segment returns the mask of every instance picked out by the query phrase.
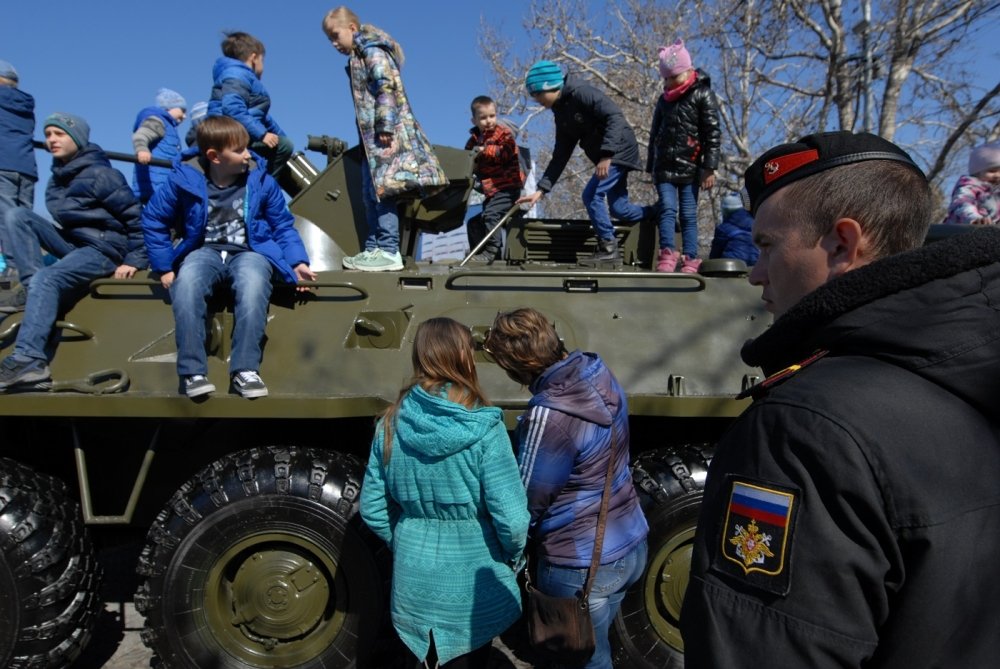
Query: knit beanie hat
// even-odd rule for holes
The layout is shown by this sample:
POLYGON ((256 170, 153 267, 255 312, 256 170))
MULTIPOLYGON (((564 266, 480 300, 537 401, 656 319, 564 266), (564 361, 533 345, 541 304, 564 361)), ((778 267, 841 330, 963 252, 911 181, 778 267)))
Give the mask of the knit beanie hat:
POLYGON ((525 83, 529 94, 534 94, 539 92, 557 90, 562 88, 564 83, 565 77, 559 65, 551 61, 546 60, 542 60, 535 63, 529 70, 526 76, 525 83))
POLYGON ((723 214, 728 214, 741 209, 744 209, 743 201, 740 195, 735 193, 729 193, 722 198, 721 207, 723 214))
POLYGON ((78 149, 82 149, 88 145, 90 132, 89 124, 82 118, 78 116, 62 112, 55 112, 46 118, 43 124, 43 131, 45 127, 54 126, 59 128, 66 132, 74 141, 78 149))
POLYGON ((12 64, 4 60, 0 60, 0 77, 2 77, 14 81, 15 83, 19 82, 19 76, 12 64))
POLYGON ((192 106, 189 115, 189 119, 193 127, 196 126, 207 116, 208 104, 206 101, 199 101, 192 106))
POLYGON ((969 174, 974 175, 988 169, 1000 166, 1000 142, 993 142, 977 147, 971 152, 969 160, 969 174))
POLYGON ((659 68, 661 75, 664 79, 675 76, 692 68, 692 61, 689 53, 684 46, 683 40, 677 39, 673 45, 669 46, 660 47, 659 52, 659 68))
POLYGON ((185 99, 177 92, 167 88, 160 88, 157 93, 155 101, 157 106, 165 109, 180 108, 186 111, 187 107, 185 99))

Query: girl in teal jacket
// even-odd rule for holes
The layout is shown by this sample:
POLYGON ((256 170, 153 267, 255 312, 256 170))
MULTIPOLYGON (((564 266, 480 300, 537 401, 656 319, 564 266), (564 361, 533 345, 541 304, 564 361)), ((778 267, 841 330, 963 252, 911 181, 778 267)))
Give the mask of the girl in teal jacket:
POLYGON ((449 318, 433 318, 418 326, 413 349, 414 376, 377 426, 361 496, 361 515, 370 528, 387 543, 394 555, 391 614, 396 632, 414 655, 434 667, 434 657, 443 666, 486 666, 492 638, 506 630, 522 613, 514 566, 525 548, 529 521, 526 497, 500 409, 489 406, 478 384, 470 329, 449 318))

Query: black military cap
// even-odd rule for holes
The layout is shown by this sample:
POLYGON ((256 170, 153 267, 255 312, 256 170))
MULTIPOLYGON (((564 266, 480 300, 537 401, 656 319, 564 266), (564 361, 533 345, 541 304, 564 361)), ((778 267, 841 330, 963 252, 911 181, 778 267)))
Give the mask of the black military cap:
POLYGON ((888 140, 870 133, 853 133, 846 130, 808 135, 793 143, 784 144, 771 148, 756 160, 745 172, 746 205, 754 216, 764 200, 781 188, 796 181, 834 167, 870 160, 892 160, 907 164, 921 175, 925 175, 906 152, 888 140))

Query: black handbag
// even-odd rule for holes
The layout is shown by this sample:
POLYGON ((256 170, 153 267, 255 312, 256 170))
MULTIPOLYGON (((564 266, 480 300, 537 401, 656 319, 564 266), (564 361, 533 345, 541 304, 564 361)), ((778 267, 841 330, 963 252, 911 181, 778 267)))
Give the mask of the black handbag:
POLYGON ((584 589, 573 597, 554 597, 541 592, 532 585, 529 566, 525 568, 526 594, 525 613, 530 643, 537 653, 548 660, 572 666, 581 665, 587 662, 593 654, 596 646, 595 633, 589 610, 589 596, 602 553, 603 542, 614 461, 615 432, 612 424, 611 450, 597 526, 593 553, 584 589))

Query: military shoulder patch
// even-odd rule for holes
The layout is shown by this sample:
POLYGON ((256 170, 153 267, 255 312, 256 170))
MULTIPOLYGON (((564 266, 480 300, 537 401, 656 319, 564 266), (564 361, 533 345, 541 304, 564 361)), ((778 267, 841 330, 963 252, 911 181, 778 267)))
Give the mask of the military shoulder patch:
POLYGON ((713 562, 715 568, 765 591, 779 595, 787 594, 790 584, 790 560, 794 521, 798 505, 795 491, 769 483, 731 478, 729 501, 725 508, 725 518, 719 538, 721 544, 713 562))

